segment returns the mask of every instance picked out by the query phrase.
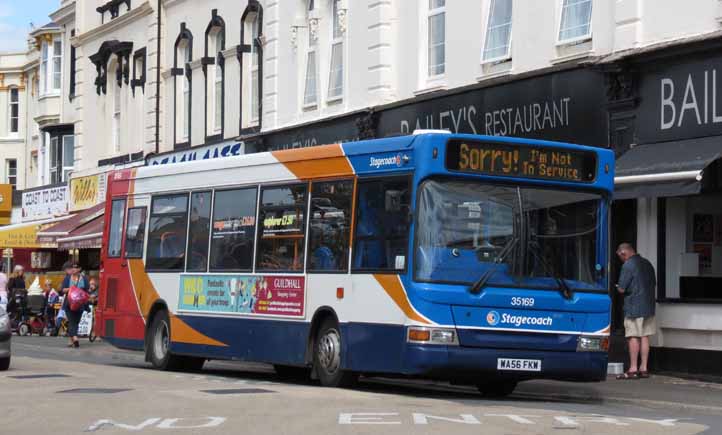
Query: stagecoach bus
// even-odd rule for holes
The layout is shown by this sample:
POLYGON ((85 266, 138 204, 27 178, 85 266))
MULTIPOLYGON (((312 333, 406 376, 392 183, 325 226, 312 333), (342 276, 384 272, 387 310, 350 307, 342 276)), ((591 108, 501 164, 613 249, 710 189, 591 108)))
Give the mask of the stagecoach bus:
POLYGON ((119 347, 145 351, 146 359, 159 369, 199 370, 207 359, 230 359, 271 363, 283 374, 310 375, 326 386, 350 385, 360 373, 432 378, 476 385, 487 395, 508 395, 519 381, 538 378, 595 382, 606 378, 610 307, 608 284, 610 250, 608 232, 614 161, 610 150, 544 141, 420 131, 415 135, 121 170, 109 175, 102 260, 104 265, 98 321, 103 338, 119 347))

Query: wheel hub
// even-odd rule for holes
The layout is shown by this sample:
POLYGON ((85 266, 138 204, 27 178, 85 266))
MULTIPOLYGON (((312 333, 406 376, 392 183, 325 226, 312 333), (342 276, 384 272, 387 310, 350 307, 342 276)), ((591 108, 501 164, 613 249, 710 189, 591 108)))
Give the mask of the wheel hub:
POLYGON ((164 359, 168 351, 169 345, 169 337, 168 326, 166 322, 162 322, 159 328, 159 330, 155 335, 154 345, 156 356, 160 359, 164 359))
POLYGON ((336 373, 340 366, 340 348, 341 342, 339 333, 334 329, 329 329, 321 338, 319 342, 319 362, 325 371, 330 374, 336 373))

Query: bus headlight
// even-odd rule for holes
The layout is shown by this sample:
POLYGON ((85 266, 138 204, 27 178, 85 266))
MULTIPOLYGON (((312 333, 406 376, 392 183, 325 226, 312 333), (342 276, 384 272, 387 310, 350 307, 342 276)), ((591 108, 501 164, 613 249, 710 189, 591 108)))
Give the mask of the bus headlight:
POLYGON ((609 337, 594 337, 580 336, 578 340, 577 351, 580 352, 604 352, 608 351, 609 345, 609 337))
POLYGON ((409 327, 407 333, 407 342, 411 343, 420 344, 449 345, 458 345, 458 339, 456 331, 454 329, 444 328, 439 328, 417 327, 409 327))

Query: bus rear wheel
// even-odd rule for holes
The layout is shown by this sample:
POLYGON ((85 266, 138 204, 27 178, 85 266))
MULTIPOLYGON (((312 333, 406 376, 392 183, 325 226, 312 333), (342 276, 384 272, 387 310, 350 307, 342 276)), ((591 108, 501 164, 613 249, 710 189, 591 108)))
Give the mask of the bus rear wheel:
POLYGON ((162 370, 179 370, 184 368, 184 366, 182 358, 171 354, 170 349, 170 323, 167 311, 163 310, 157 313, 154 317, 151 325, 146 343, 147 343, 150 361, 154 368, 162 370))
POLYGON ((314 352, 313 356, 314 368, 321 384, 326 387, 341 388, 353 386, 357 379, 357 374, 342 369, 342 340, 338 324, 333 318, 325 319, 318 331, 314 344, 314 352))
POLYGON ((506 397, 512 394, 515 389, 517 385, 517 381, 495 381, 482 383, 477 384, 477 387, 482 396, 488 398, 501 398, 506 397))

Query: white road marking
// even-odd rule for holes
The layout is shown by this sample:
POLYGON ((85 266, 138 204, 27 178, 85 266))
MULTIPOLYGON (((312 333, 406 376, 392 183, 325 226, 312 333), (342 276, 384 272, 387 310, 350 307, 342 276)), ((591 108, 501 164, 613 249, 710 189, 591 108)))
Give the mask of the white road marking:
POLYGON ((137 425, 124 423, 109 419, 102 419, 95 422, 86 429, 86 432, 94 432, 106 428, 113 428, 122 429, 128 431, 140 431, 147 428, 166 429, 198 429, 218 427, 228 420, 224 417, 177 418, 162 418, 154 417, 149 418, 137 425))
POLYGON ((361 424, 384 424, 399 425, 403 423, 400 421, 383 421, 384 417, 398 416, 398 413, 340 413, 339 416, 338 423, 342 425, 361 424))

